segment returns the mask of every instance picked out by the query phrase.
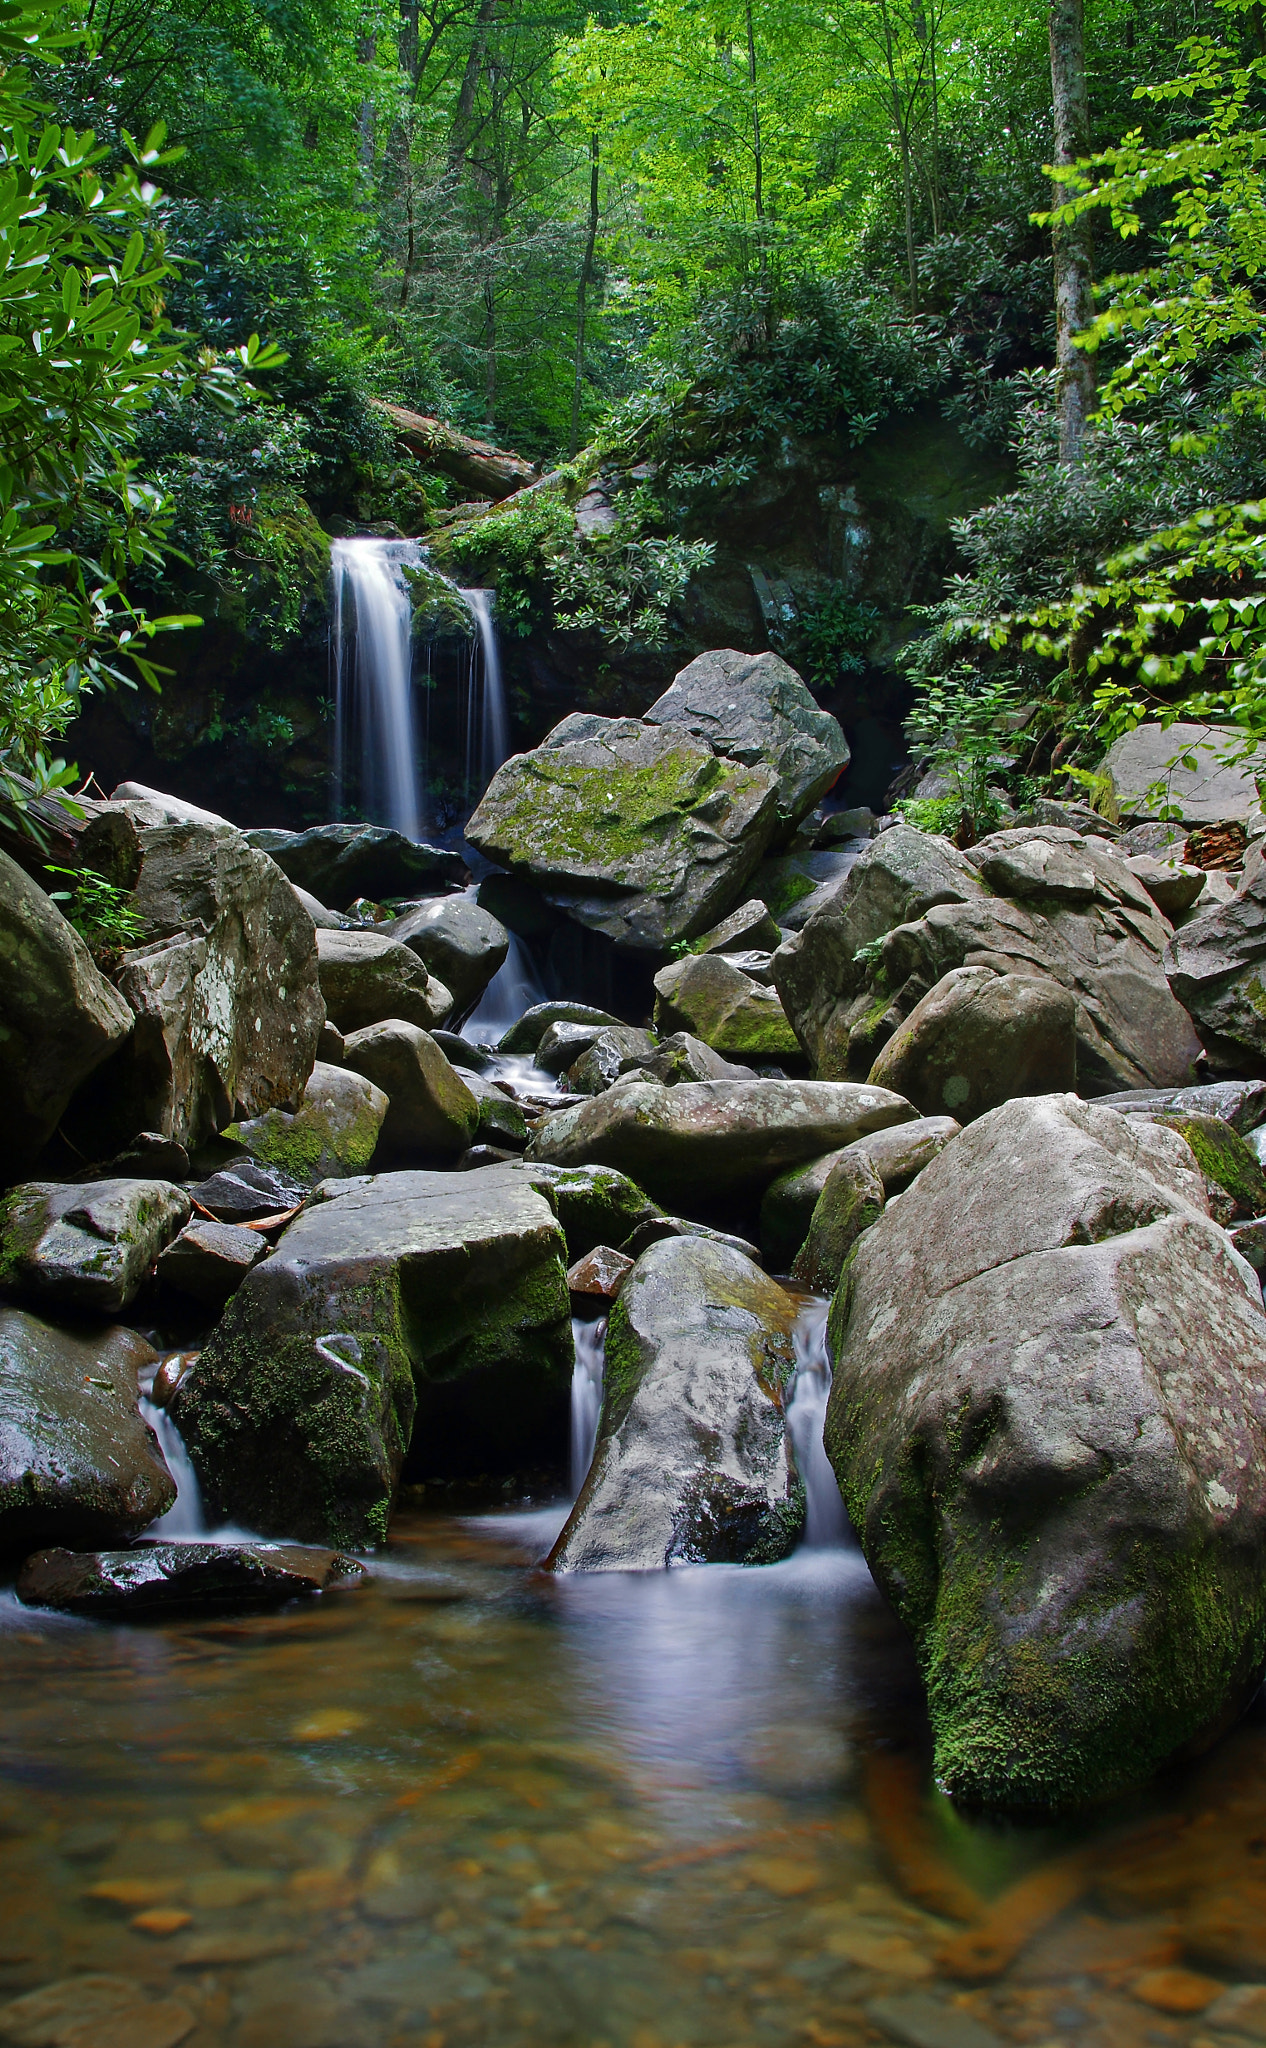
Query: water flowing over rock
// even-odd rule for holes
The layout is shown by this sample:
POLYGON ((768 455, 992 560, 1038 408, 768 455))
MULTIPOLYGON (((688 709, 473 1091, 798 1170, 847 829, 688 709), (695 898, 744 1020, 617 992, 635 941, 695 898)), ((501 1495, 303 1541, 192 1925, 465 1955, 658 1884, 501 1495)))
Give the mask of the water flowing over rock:
POLYGON ((829 1336, 835 1372, 826 1443, 870 1567, 914 1637, 928 1689, 939 1782, 965 1802, 1034 1813, 1091 1804, 1144 1779, 1168 1757, 1226 1724, 1255 1690, 1266 1654, 1266 1326, 1257 1282, 1204 1211, 1203 1179, 1179 1136, 1068 1096, 1016 1100, 981 1117, 952 1142, 860 1241, 832 1307, 829 1336))
POLYGON ((282 1235, 274 1254, 245 1279, 172 1406, 211 1510, 253 1529, 354 1547, 382 1539, 404 1456, 409 1447, 426 1475, 466 1470, 511 1472, 564 1455, 572 1361, 564 1237, 550 1202, 514 1169, 491 1167, 469 1175, 402 1171, 331 1184, 282 1235))
POLYGON ((131 1033, 133 1017, 128 1006, 95 966, 85 943, 42 889, 4 853, 0 851, 0 1072, 6 1107, 6 1166, 0 1173, 4 1180, 29 1169, 57 1126, 76 1088, 131 1033))
POLYGON ((689 1083, 670 1088, 632 1080, 585 1103, 558 1112, 536 1130, 529 1147, 529 1159, 562 1166, 609 1165, 629 1174, 657 1200, 672 1205, 692 1197, 714 1202, 758 1193, 779 1173, 872 1131, 916 1117, 910 1103, 889 1091, 849 1082, 765 1081, 689 1083))
POLYGON ((714 752, 747 765, 771 767, 777 776, 779 820, 788 829, 806 815, 849 766, 849 747, 835 718, 822 711, 796 671, 778 655, 768 652, 752 655, 729 648, 702 653, 677 675, 671 687, 645 712, 646 723, 678 726, 709 745, 714 752))
POLYGON ((26 1560, 17 1579, 17 1597, 25 1604, 91 1617, 233 1610, 282 1604, 297 1597, 355 1583, 364 1577, 364 1566, 334 1550, 287 1544, 158 1544, 135 1550, 76 1552, 63 1548, 42 1550, 26 1560))
POLYGON ((329 1018, 344 1036, 393 1018, 427 1029, 443 1022, 454 1006, 448 988, 430 974, 417 954, 385 932, 366 930, 322 931, 316 937, 320 969, 320 986, 329 1018))
POLYGON ((0 1307, 0 1554, 22 1557, 44 1543, 89 1544, 126 1542, 173 1504, 177 1492, 152 1436, 141 1419, 137 1404, 137 1371, 155 1361, 156 1353, 138 1334, 121 1327, 106 1327, 91 1335, 58 1329, 16 1308, 0 1307))
POLYGON ((160 1180, 116 1179, 85 1184, 27 1183, 14 1188, 0 1203, 0 1288, 26 1299, 58 1308, 113 1314, 134 1300, 160 1252, 188 1220, 191 1202, 182 1189, 160 1180))
POLYGON ((960 967, 990 966, 1003 975, 1048 976, 1070 992, 1076 1003, 1077 1077, 1082 1093, 1097 1094, 1129 1086, 1180 1086, 1190 1081, 1198 1046, 1189 1017, 1172 995, 1161 963, 1170 932, 1147 893, 1108 844, 1058 827, 1022 828, 992 835, 963 856, 944 841, 902 825, 883 834, 862 854, 839 892, 773 955, 773 975, 788 1015, 819 1074, 869 1073, 879 1052, 944 975, 960 967))
POLYGON ((656 1569, 677 1562, 770 1562, 793 1548, 803 1521, 803 1494, 788 1457, 780 1394, 792 1370, 795 1303, 743 1255, 716 1242, 694 1237, 665 1239, 644 1253, 622 1287, 608 1326, 604 1390, 598 1441, 590 1474, 549 1561, 558 1571, 656 1569))

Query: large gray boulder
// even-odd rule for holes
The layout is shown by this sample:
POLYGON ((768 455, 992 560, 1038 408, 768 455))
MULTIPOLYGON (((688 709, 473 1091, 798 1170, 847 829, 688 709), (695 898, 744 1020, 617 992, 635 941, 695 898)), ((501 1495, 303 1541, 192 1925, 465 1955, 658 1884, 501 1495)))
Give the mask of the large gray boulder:
POLYGON ((300 833, 272 828, 253 829, 247 836, 253 845, 268 853, 291 880, 334 909, 345 909, 359 898, 381 899, 419 894, 422 889, 460 883, 466 873, 460 854, 413 841, 391 828, 357 823, 340 823, 314 827, 300 833))
POLYGON ((393 1017, 427 1030, 442 1023, 454 1007, 450 990, 433 976, 416 953, 391 936, 389 930, 321 930, 316 936, 321 991, 330 1022, 345 1036, 393 1017))
POLYGON ((127 1004, 96 967, 86 945, 46 893, 5 854, 0 851, 0 1076, 5 1102, 6 1137, 0 1181, 27 1172, 58 1125, 74 1091, 130 1034, 133 1016, 127 1004))
POLYGON ((572 714, 533 752, 512 758, 499 768, 465 830, 470 841, 492 861, 532 880, 548 902, 580 923, 632 949, 659 953, 711 926, 741 893, 778 823, 779 784, 772 768, 728 760, 678 726, 572 714))
POLYGON ((861 1238, 832 1307, 828 1337, 835 1370, 825 1442, 871 1570, 914 1637, 928 1692, 938 1782, 966 1803, 1037 1813, 1093 1804, 1143 1780, 1166 1759, 1225 1725, 1255 1691, 1266 1655, 1266 1335, 1258 1282, 1206 1214, 1203 1179, 1179 1136, 1072 1096, 1013 1100, 968 1126, 861 1238))
POLYGON ((382 1089, 360 1072, 317 1060, 294 1111, 268 1110, 263 1116, 230 1126, 225 1135, 248 1151, 254 1159, 281 1172, 300 1187, 313 1187, 326 1178, 363 1174, 371 1163, 388 1110, 388 1098, 382 1089))
POLYGON ((755 1195, 785 1169, 842 1146, 871 1131, 915 1118, 912 1105, 890 1091, 852 1083, 759 1080, 688 1083, 669 1088, 653 1082, 628 1081, 600 1096, 557 1112, 535 1131, 529 1147, 529 1160, 564 1166, 613 1165, 669 1208, 688 1206, 691 1197, 714 1205, 755 1195))
POLYGON ((941 1114, 891 1126, 779 1175, 767 1188, 761 1202, 759 1229, 761 1247, 767 1263, 776 1271, 788 1272, 808 1233, 815 1208, 835 1164, 850 1153, 863 1155, 879 1176, 885 1198, 904 1189, 962 1128, 955 1118, 941 1114))
POLYGON ((478 1100, 429 1034, 414 1025, 393 1018, 352 1033, 345 1042, 345 1066, 367 1079, 387 1096, 388 1106, 379 1137, 379 1156, 382 1163, 420 1164, 456 1158, 472 1143, 480 1118, 478 1100))
POLYGON ((1048 975, 1075 1000, 1078 1086, 1088 1095, 1137 1086, 1178 1086, 1190 1081, 1199 1047, 1190 1020, 1170 991, 1162 961, 1170 930, 1141 884, 1107 842, 1056 827, 1020 828, 992 835, 964 855, 941 840, 901 825, 880 836, 862 855, 839 893, 773 956, 773 972, 785 1009, 820 1075, 868 1074, 881 1048, 944 975, 963 966, 990 966, 1003 975, 1048 975))
POLYGON ((282 1235, 274 1254, 246 1277, 172 1407, 211 1509, 254 1530, 355 1547, 382 1540, 406 1449, 422 1475, 517 1471, 564 1460, 572 1357, 564 1237, 549 1200, 517 1170, 491 1167, 470 1174, 404 1172, 331 1183, 282 1235))
POLYGON ((1191 1016, 1212 1065, 1266 1076, 1266 866, 1261 845, 1253 847, 1246 861, 1242 882, 1233 899, 1196 912, 1171 939, 1166 958, 1171 989, 1191 1016))
POLYGON ((678 1562, 770 1562, 786 1554, 796 1543, 803 1521, 803 1494, 789 1458, 780 1396, 794 1365, 792 1335, 797 1304, 742 1254, 711 1239, 672 1236, 651 1246, 624 1281, 608 1327, 602 1412, 592 1469, 549 1561, 555 1571, 657 1569, 678 1562))
POLYGON ((686 1031, 723 1055, 768 1062, 800 1057, 800 1047, 777 994, 752 978, 723 953, 690 954, 658 971, 653 982, 656 990, 655 1020, 657 1029, 665 1035, 686 1031))
POLYGON ((156 1359, 153 1349, 133 1331, 113 1326, 88 1335, 57 1329, 18 1309, 0 1306, 0 1555, 20 1558, 48 1542, 87 1546, 128 1541, 173 1504, 177 1491, 154 1439, 140 1417, 137 1405, 137 1373, 156 1359))
POLYGON ((183 1190, 162 1180, 116 1179, 83 1184, 25 1183, 0 1200, 0 1289, 52 1309, 81 1310, 109 1316, 133 1301, 158 1257, 190 1217, 190 1200, 183 1190))
POLYGON ((423 962, 429 972, 451 991, 455 1013, 461 1015, 471 1009, 507 958, 510 936, 503 924, 466 895, 460 893, 406 906, 387 929, 389 936, 408 946, 423 962))
POLYGON ((160 803, 138 800, 98 807, 84 836, 84 858, 91 857, 90 834, 108 839, 115 870, 133 885, 133 904, 145 923, 145 943, 125 953, 118 986, 136 1017, 130 1041, 74 1105, 81 1132, 105 1130, 119 1143, 143 1129, 192 1145, 237 1118, 296 1103, 311 1071, 323 1017, 313 922, 276 866, 226 822, 195 816, 173 821, 160 803))
POLYGON ((921 999, 878 1054, 870 1073, 871 1082, 897 1090, 927 1115, 951 1113, 963 1124, 1012 1097, 1074 1090, 1076 1083, 1076 1004, 1071 992, 1049 976, 1000 974, 991 965, 952 969, 921 999))
POLYGON ((790 828, 809 812, 849 765, 850 749, 835 718, 821 710, 797 672, 777 654, 718 649, 700 654, 679 673, 670 687, 645 713, 646 723, 677 726, 710 746, 714 753, 746 765, 770 767, 777 776, 779 817, 782 826, 790 828))
POLYGON ((499 1171, 517 1172, 551 1203, 565 1234, 568 1259, 573 1263, 598 1245, 621 1246, 638 1228, 663 1214, 643 1190, 625 1174, 605 1166, 589 1165, 563 1167, 527 1160, 500 1167, 499 1171))
POLYGON ((1254 776, 1266 771, 1266 747, 1250 748, 1248 757, 1231 766, 1226 757, 1244 753, 1245 735, 1237 729, 1180 722, 1163 729, 1159 724, 1143 724, 1118 739, 1109 749, 1101 765, 1110 782, 1121 814, 1128 818, 1157 818, 1161 807, 1146 794, 1154 785, 1163 785, 1162 805, 1176 812, 1187 825, 1245 819, 1261 809, 1254 776))

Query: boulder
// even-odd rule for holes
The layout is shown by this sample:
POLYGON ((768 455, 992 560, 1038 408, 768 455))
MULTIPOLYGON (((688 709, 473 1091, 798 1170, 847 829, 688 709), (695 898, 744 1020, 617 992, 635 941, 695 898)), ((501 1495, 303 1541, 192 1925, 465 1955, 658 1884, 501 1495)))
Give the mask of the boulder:
POLYGON ((430 1034, 452 1064, 468 1072, 482 1074, 494 1063, 496 1056, 489 1047, 471 1041, 457 1033, 442 1029, 436 1029, 430 1034))
POLYGON ((1266 747, 1249 748, 1248 758, 1229 766, 1223 757, 1245 752, 1244 734, 1237 729, 1178 722, 1164 728, 1158 724, 1142 724, 1111 745, 1100 768, 1109 778, 1120 814, 1128 818, 1157 818, 1162 807, 1147 797, 1148 789, 1159 783, 1164 785, 1163 807, 1175 810, 1186 825, 1247 818, 1260 808, 1254 774, 1266 772, 1266 747), (1181 764, 1186 758, 1195 763, 1191 768, 1181 764))
POLYGON ((357 1583, 365 1578, 364 1566, 337 1551, 287 1544, 251 1543, 158 1543, 140 1549, 78 1552, 62 1548, 41 1550, 26 1560, 17 1578, 16 1595, 24 1605, 46 1607, 88 1618, 232 1610, 283 1604, 299 1596, 357 1583))
POLYGON ((111 1160, 103 1171, 106 1177, 174 1181, 189 1179, 191 1170, 188 1153, 182 1145, 157 1133, 139 1132, 125 1149, 111 1160))
POLYGON ((759 1267, 762 1257, 757 1247, 741 1237, 714 1229, 687 1218, 660 1214, 647 1218, 638 1224, 619 1249, 635 1261, 652 1245, 668 1238, 701 1238, 727 1247, 739 1253, 759 1267))
POLYGON ((1174 861, 1161 861, 1147 853, 1127 857, 1126 864, 1150 895, 1163 916, 1173 923, 1185 915, 1195 904, 1205 890, 1206 876, 1202 869, 1174 861))
POLYGON ((476 1100, 479 1116, 474 1143, 507 1147, 513 1152, 522 1152, 527 1145, 529 1133, 523 1109, 494 1082, 484 1076, 465 1069, 457 1069, 460 1079, 476 1100))
POLYGON ((709 746, 714 753, 747 766, 771 769, 777 779, 779 821, 787 829, 809 812, 849 765, 850 750, 836 719, 821 710, 797 672, 773 652, 750 654, 721 648, 700 654, 679 673, 670 687, 644 714, 647 724, 677 727, 709 746))
POLYGON ((553 730, 541 747, 501 765, 466 827, 467 837, 489 859, 532 880, 551 906, 632 950, 658 953, 712 925, 740 894, 778 823, 779 783, 770 768, 744 766, 719 756, 680 727, 574 714, 553 730))
POLYGON ((508 957, 509 934, 504 926, 467 895, 458 894, 404 906, 389 928, 391 936, 413 949, 433 975, 451 990, 455 1012, 460 1015, 472 1008, 508 957))
MULTIPOLYGON (((275 1168, 300 1188, 313 1187, 326 1178, 358 1174, 368 1169, 388 1112, 388 1099, 383 1090, 358 1070, 317 1060, 294 1113, 274 1108, 259 1118, 230 1126, 225 1136, 244 1147, 255 1160, 275 1168)), ((275 1206, 291 1206, 288 1199, 275 1206)))
POLYGON ((882 1181, 886 1198, 902 1191, 961 1130, 962 1125, 949 1115, 932 1115, 909 1124, 899 1125, 873 1133, 856 1141, 852 1149, 865 1153, 882 1181))
POLYGON ((190 1217, 190 1200, 183 1190, 161 1180, 119 1179, 82 1184, 22 1183, 0 1201, 0 1288, 14 1295, 58 1309, 82 1310, 109 1316, 134 1300, 160 1253, 190 1217))
POLYGON ((765 903, 759 898, 752 898, 711 929, 697 937, 691 950, 699 954, 713 953, 732 954, 754 951, 771 951, 781 943, 782 933, 765 903))
POLYGON ((633 1081, 548 1117, 529 1144, 529 1160, 562 1166, 607 1165, 629 1174, 655 1198, 675 1207, 695 1198, 714 1205, 759 1195, 777 1174, 874 1130, 913 1119, 917 1113, 902 1097, 882 1089, 851 1083, 764 1080, 745 1082, 702 1082, 668 1088, 656 1083, 633 1081))
POLYGON ((831 1310, 828 1336, 834 1371, 825 1443, 872 1572, 914 1637, 928 1692, 938 1783, 969 1804, 1039 1814, 1102 1802, 1227 1723, 1257 1688, 1266 1651, 1266 1328, 1257 1281, 1204 1211, 1204 1181, 1179 1136, 1067 1095, 1012 1100, 969 1125, 859 1241, 831 1310))
POLYGON ((535 1054, 550 1028, 554 1024, 571 1023, 594 1027, 595 1033, 606 1027, 620 1025, 622 1020, 608 1012, 582 1004, 555 1000, 531 1006, 502 1036, 498 1045, 499 1052, 518 1056, 535 1054))
POLYGON ((275 1166, 261 1164, 249 1158, 243 1158, 210 1176, 192 1189, 193 1199, 199 1208, 218 1220, 242 1225, 283 1213, 301 1203, 307 1193, 304 1185, 275 1166))
POLYGON ((250 1270, 270 1250, 265 1236, 244 1226, 197 1218, 178 1235, 160 1256, 158 1263, 158 1278, 167 1285, 216 1310, 223 1307, 250 1270))
POLYGON ((605 1026, 562 1020, 549 1024, 533 1056, 537 1066, 547 1073, 560 1074, 584 1055, 607 1028, 624 1029, 620 1026, 605 1026))
POLYGON ((0 1307, 0 1555, 21 1558, 45 1543, 90 1544, 128 1541, 174 1503, 177 1491, 153 1437, 141 1419, 137 1405, 137 1371, 154 1363, 157 1354, 140 1336, 122 1327, 107 1327, 90 1335, 59 1330, 16 1308, 0 1307))
POLYGON ((344 1036, 389 1019, 397 1019, 425 1030, 444 1021, 453 1006, 449 989, 431 975, 416 953, 385 933, 365 930, 321 931, 317 936, 321 990, 330 1019, 344 1036))
POLYGON ((655 1020, 657 1030, 666 1035, 684 1030, 723 1055, 742 1055, 766 1061, 800 1056, 799 1044, 776 993, 745 974, 722 953, 689 955, 660 970, 653 979, 656 991, 655 1020))
POLYGON ((81 842, 85 860, 91 859, 90 838, 109 829, 115 870, 133 885, 133 904, 144 920, 145 942, 123 954, 117 986, 135 1016, 132 1034, 118 1054, 78 1092, 66 1122, 79 1149, 98 1151, 102 1139, 116 1147, 144 1129, 192 1147, 231 1120, 297 1101, 310 1071, 323 1018, 313 924, 282 874, 232 827, 215 819, 171 821, 163 806, 139 801, 98 806, 81 842))
POLYGON ((782 1390, 795 1364, 792 1339, 796 1308, 791 1298, 739 1252, 703 1238, 670 1238, 650 1247, 624 1282, 607 1332, 604 1391, 597 1446, 587 1481, 548 1561, 555 1571, 655 1569, 677 1562, 770 1562, 793 1549, 803 1522, 803 1493, 789 1460, 782 1410, 782 1390))
POLYGON ((460 854, 412 841, 391 828, 354 823, 321 825, 299 833, 269 828, 253 830, 246 835, 252 845, 268 853, 290 880, 316 896, 321 903, 344 910, 360 897, 373 900, 414 895, 429 886, 460 885, 465 878, 465 867, 460 854))
POLYGON ((872 1225, 884 1208, 885 1192, 881 1178, 864 1151, 855 1146, 840 1152, 831 1168, 810 1219, 809 1229, 791 1270, 795 1279, 818 1294, 833 1294, 852 1248, 862 1233, 872 1225))
POLYGON ((587 1165, 563 1167, 525 1160, 514 1162, 514 1168, 552 1204, 565 1234, 568 1260, 573 1263, 602 1242, 621 1246, 640 1224, 662 1213, 639 1186, 624 1174, 608 1167, 587 1165))
POLYGON ((1243 879, 1233 899, 1197 911, 1170 940, 1165 962, 1172 991, 1191 1017, 1212 1066, 1266 1076, 1266 864, 1260 847, 1254 847, 1246 860, 1243 879))
POLYGON ((0 1081, 3 1085, 8 1135, 0 1182, 27 1172, 58 1125, 76 1088, 124 1041, 132 1029, 132 1013, 125 1001, 97 969, 85 943, 45 892, 6 854, 0 851, 0 1081))
POLYGON ((348 928, 350 920, 342 914, 329 909, 307 890, 292 884, 299 901, 310 917, 316 929, 343 929, 348 928))
POLYGON ((963 966, 991 966, 1004 975, 1047 976, 1069 991, 1076 1003, 1077 1075, 1083 1093, 1097 1094, 1127 1086, 1188 1084, 1199 1048, 1188 1017, 1170 991, 1162 963, 1169 930, 1142 885, 1107 843, 1054 827, 995 833, 962 856, 942 840, 900 825, 881 835, 861 857, 838 894, 774 955, 773 972, 785 1009, 816 1069, 822 1075, 869 1073, 882 1047, 944 975, 963 966))
POLYGON ((1167 1110, 1213 1116, 1231 1124, 1242 1136, 1247 1136, 1266 1120, 1266 1079, 1220 1081, 1182 1089, 1125 1091, 1096 1098, 1103 1105, 1113 1107, 1128 1115, 1142 1115, 1150 1119, 1158 1111, 1167 1110))
POLYGON ((416 1025, 392 1019, 352 1032, 345 1041, 345 1067, 362 1076, 387 1096, 388 1105, 379 1136, 378 1159, 381 1165, 457 1158, 471 1144, 480 1119, 477 1098, 427 1033, 416 1025))
POLYGON ((675 1032, 664 1038, 651 1056, 642 1063, 642 1072, 646 1078, 671 1086, 686 1082, 710 1080, 751 1080, 757 1078, 751 1067, 728 1061, 698 1038, 687 1032, 675 1032))
POLYGON ((65 1979, 51 1981, 0 2006, 0 2037, 8 2048, 79 2048, 90 2041, 94 2048, 176 2048, 198 2024, 193 2011, 176 1997, 151 1998, 148 1988, 137 1979, 94 1972, 80 1972, 65 1979))
POLYGON ((605 1091, 623 1074, 643 1067, 656 1051, 658 1041, 650 1032, 628 1026, 618 1026, 603 1030, 568 1070, 567 1085, 573 1092, 592 1095, 605 1091))
POLYGON ((400 1172, 329 1184, 284 1233, 271 1257, 247 1275, 172 1406, 211 1511, 255 1529, 354 1547, 382 1540, 406 1449, 422 1475, 510 1471, 565 1459, 572 1353, 562 1231, 549 1201, 516 1168, 492 1166, 471 1174, 400 1172))
POLYGON ((778 1176, 766 1190, 761 1204, 759 1234, 766 1263, 776 1272, 789 1272, 808 1233, 814 1210, 836 1162, 847 1155, 862 1154, 878 1174, 885 1198, 901 1191, 962 1128, 952 1116, 934 1116, 880 1130, 778 1176))
POLYGON ((1229 1195, 1238 1211, 1246 1219, 1266 1213, 1266 1172, 1254 1151, 1232 1124, 1216 1116, 1185 1109, 1155 1111, 1153 1121, 1178 1132, 1189 1146, 1206 1178, 1229 1195))
POLYGON ((1048 976, 998 974, 991 966, 952 969, 917 1004, 881 1050, 870 1071, 870 1081, 903 1094, 926 1114, 952 1113, 963 1124, 1012 1097, 1073 1090, 1076 1083, 1076 1002, 1069 991, 1048 976))

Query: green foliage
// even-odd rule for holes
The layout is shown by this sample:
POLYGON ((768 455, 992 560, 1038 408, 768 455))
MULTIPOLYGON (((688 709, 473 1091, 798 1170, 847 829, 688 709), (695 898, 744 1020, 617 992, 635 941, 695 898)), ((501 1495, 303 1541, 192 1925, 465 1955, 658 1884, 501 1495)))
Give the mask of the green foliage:
POLYGON ((71 890, 50 890, 51 899, 60 904, 67 919, 86 941, 95 958, 110 957, 136 944, 144 935, 144 922, 132 901, 130 891, 120 888, 88 866, 74 869, 48 864, 45 871, 51 876, 68 878, 74 885, 71 890))
POLYGON ((916 678, 913 707, 906 723, 912 751, 952 785, 943 799, 908 801, 901 807, 908 822, 922 829, 943 832, 967 846, 999 824, 1003 808, 990 787, 1010 764, 1008 745, 1020 706, 1015 679, 1002 674, 981 675, 967 663, 958 663, 945 675, 916 678))
POLYGON ((874 633, 880 615, 876 606, 859 602, 842 587, 835 586, 800 611, 797 638, 802 669, 812 687, 829 690, 846 675, 859 672, 865 667, 865 650, 874 633))

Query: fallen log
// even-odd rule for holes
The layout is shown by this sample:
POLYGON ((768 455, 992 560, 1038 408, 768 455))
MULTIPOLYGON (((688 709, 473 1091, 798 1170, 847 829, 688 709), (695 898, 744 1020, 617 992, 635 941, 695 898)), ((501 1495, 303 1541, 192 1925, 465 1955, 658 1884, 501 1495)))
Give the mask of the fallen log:
POLYGON ((385 401, 375 400, 370 401, 389 419, 402 446, 426 464, 494 501, 504 499, 537 479, 536 467, 518 454, 463 434, 442 421, 385 401))

